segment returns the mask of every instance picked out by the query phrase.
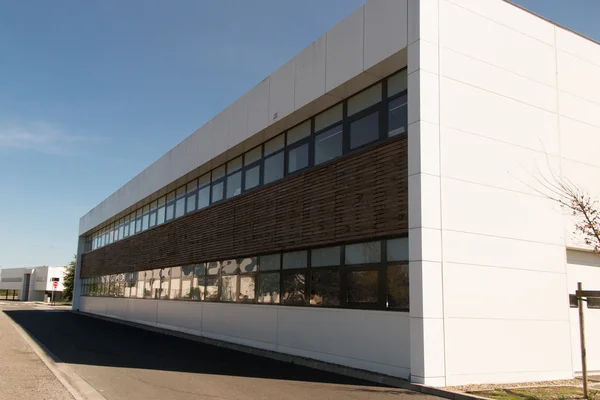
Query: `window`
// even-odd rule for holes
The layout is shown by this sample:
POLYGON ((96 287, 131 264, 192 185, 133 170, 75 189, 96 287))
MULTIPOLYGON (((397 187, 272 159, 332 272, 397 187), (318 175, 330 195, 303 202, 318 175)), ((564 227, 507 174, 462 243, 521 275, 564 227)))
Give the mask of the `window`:
POLYGON ((185 205, 186 197, 185 199, 186 187, 182 186, 177 189, 176 193, 175 212, 175 218, 179 218, 183 216, 185 213, 185 205))
POLYGON ((377 303, 379 295, 378 291, 379 285, 378 274, 378 270, 368 270, 366 271, 349 271, 347 275, 347 285, 348 289, 347 300, 348 303, 377 303))
POLYGON ((340 265, 340 247, 338 246, 317 249, 311 250, 311 267, 319 267, 336 266, 340 265))
POLYGON ((130 223, 129 224, 129 235, 134 235, 135 233, 135 226, 136 222, 135 217, 135 213, 131 213, 129 216, 130 223))
POLYGON ((246 168, 244 171, 244 190, 248 190, 258 186, 260 183, 260 164, 250 168, 246 168))
POLYGON ((407 70, 405 69, 388 78, 387 84, 388 86, 388 97, 391 97, 400 93, 407 90, 407 70))
POLYGON ((165 222, 165 210, 166 196, 164 196, 158 199, 157 222, 157 226, 165 222))
POLYGON ((148 229, 149 227, 149 209, 150 209, 149 205, 147 205, 143 207, 142 226, 142 231, 144 231, 148 229))
POLYGON ((377 241, 375 242, 363 243, 348 245, 345 246, 345 264, 360 264, 379 263, 381 260, 381 242, 377 241))
POLYGON ((283 304, 305 304, 306 280, 306 275, 303 273, 288 273, 284 274, 283 285, 283 304))
POLYGON ((222 181, 221 182, 215 183, 212 184, 212 202, 214 203, 222 200, 223 199, 223 195, 224 185, 222 181))
POLYGON ((311 293, 310 304, 313 305, 336 306, 340 306, 340 274, 338 270, 313 270, 311 276, 311 293))
POLYGON ((282 134, 268 141, 264 144, 264 153, 265 157, 283 149, 284 147, 284 135, 282 134))
POLYGON ((408 261, 409 257, 408 250, 409 252, 408 243, 408 238, 401 238, 397 239, 393 239, 387 240, 386 249, 387 247, 387 261, 408 261))
POLYGON ((383 84, 379 83, 371 87, 348 99, 347 103, 348 105, 348 116, 354 115, 358 112, 368 108, 378 103, 382 100, 382 85, 383 84))
POLYGON ((237 172, 227 176, 227 198, 231 198, 241 194, 241 185, 242 171, 237 172))
POLYGON ((198 192, 198 209, 201 209, 206 207, 211 204, 210 203, 210 184, 207 184, 207 185, 200 188, 198 192))
POLYGON ((407 133, 408 118, 407 111, 407 94, 399 97, 388 102, 388 136, 390 137, 395 136, 401 134, 407 133))
POLYGON ((284 152, 280 152, 272 156, 265 158, 264 165, 264 184, 267 184, 283 178, 284 172, 284 152))
POLYGON ((204 299, 208 301, 215 301, 219 299, 219 279, 217 278, 207 277, 205 281, 205 290, 204 299))
POLYGON ((342 155, 343 132, 342 125, 338 125, 315 136, 315 165, 317 165, 338 157, 342 155))
POLYGON ((343 113, 343 109, 342 102, 317 115, 314 119, 315 121, 315 131, 319 131, 336 123, 342 120, 343 113))
POLYGON ((309 136, 311 132, 311 122, 312 121, 308 120, 303 123, 298 125, 287 132, 287 144, 288 146, 301 140, 309 136))
POLYGON ((136 225, 135 232, 138 233, 142 231, 142 209, 138 209, 136 212, 136 225))
POLYGON ((369 115, 350 123, 350 148, 355 149, 377 140, 379 139, 379 112, 377 111, 369 115))
POLYGON ((180 299, 181 297, 182 271, 182 267, 172 267, 170 273, 170 285, 168 299, 180 299))
POLYGON ((205 286, 206 264, 196 264, 189 267, 193 269, 192 273, 193 275, 191 286, 191 300, 204 300, 205 292, 205 286))
POLYGON ((283 254, 283 269, 290 269, 307 268, 307 251, 298 251, 296 252, 289 252, 283 254))
POLYGON ((387 286, 388 290, 387 295, 387 307, 392 309, 409 310, 409 287, 408 264, 402 265, 389 265, 387 271, 387 286))
POLYGON ((186 214, 194 211, 197 209, 196 196, 197 196, 198 182, 197 180, 194 180, 186 185, 186 214))
POLYGON ((221 292, 220 299, 221 301, 232 302, 237 298, 238 289, 237 284, 238 280, 236 275, 229 276, 223 276, 221 282, 222 282, 221 287, 221 292))
POLYGON ((244 166, 248 166, 260 160, 261 158, 262 150, 261 146, 259 146, 245 153, 244 158, 244 166))
POLYGON ((137 288, 136 292, 136 297, 139 298, 149 297, 149 291, 147 296, 145 292, 147 275, 147 271, 143 271, 138 273, 137 288))
MULTIPOLYGON (((280 301, 280 272, 273 272, 269 273, 260 273, 259 285, 258 302, 261 303, 278 304, 280 301)), ((262 271, 262 264, 261 269, 262 271)))
POLYGON ((149 226, 150 228, 156 226, 157 222, 157 206, 158 202, 156 201, 155 201, 151 203, 150 209, 149 222, 149 226))
POLYGON ((165 221, 169 221, 173 219, 175 215, 174 213, 175 209, 175 192, 172 192, 167 195, 166 201, 167 200, 166 212, 165 221))
POLYGON ((303 169, 309 166, 309 147, 308 143, 305 143, 288 151, 288 173, 292 173, 303 169))

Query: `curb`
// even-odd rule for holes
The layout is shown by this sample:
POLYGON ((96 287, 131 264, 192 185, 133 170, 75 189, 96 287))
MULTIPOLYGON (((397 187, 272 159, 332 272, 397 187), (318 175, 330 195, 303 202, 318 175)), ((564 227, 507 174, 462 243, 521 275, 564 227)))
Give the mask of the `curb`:
POLYGON ((46 366, 66 389, 75 400, 105 400, 107 399, 98 392, 66 364, 62 363, 59 358, 55 356, 52 352, 25 329, 15 323, 12 319, 7 317, 9 322, 46 366))
POLYGON ((359 369, 334 364, 303 357, 276 352, 204 337, 144 324, 133 322, 111 317, 73 310, 72 313, 129 326, 167 335, 181 338, 219 347, 289 363, 323 371, 333 373, 384 385, 413 391, 424 394, 431 395, 453 400, 491 400, 487 398, 465 393, 454 392, 443 389, 412 383, 404 379, 359 369))

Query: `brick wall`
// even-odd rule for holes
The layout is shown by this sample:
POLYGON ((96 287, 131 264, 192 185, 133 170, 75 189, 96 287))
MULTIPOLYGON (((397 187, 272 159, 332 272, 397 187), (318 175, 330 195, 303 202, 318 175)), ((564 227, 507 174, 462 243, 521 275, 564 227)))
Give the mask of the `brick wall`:
POLYGON ((381 143, 365 151, 345 156, 336 161, 261 188, 216 205, 83 255, 81 276, 86 277, 166 267, 246 256, 397 235, 407 234, 408 216, 407 138, 403 137, 381 143))

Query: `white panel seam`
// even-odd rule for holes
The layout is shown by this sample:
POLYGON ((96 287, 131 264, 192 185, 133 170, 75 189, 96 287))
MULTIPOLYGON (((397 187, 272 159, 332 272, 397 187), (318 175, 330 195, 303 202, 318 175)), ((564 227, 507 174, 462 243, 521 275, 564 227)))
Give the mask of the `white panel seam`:
POLYGON ((493 317, 485 316, 487 317, 463 316, 448 316, 447 319, 458 320, 475 320, 479 321, 483 320, 496 321, 502 321, 525 322, 542 322, 553 323, 570 324, 569 319, 553 319, 535 318, 535 316, 528 316, 520 318, 497 317, 493 317))
MULTIPOLYGON (((491 268, 508 270, 512 270, 530 272, 542 273, 560 275, 566 275, 566 272, 561 272, 545 270, 534 269, 528 268, 510 267, 504 266, 494 265, 483 263, 473 263, 463 262, 448 260, 443 261, 451 264, 463 266, 468 266, 486 268, 491 268)), ((562 245, 551 245, 553 246, 562 248, 562 245)))
POLYGON ((443 231, 450 232, 455 232, 460 233, 477 235, 487 237, 491 237, 504 239, 517 241, 531 243, 535 243, 548 245, 559 246, 563 246, 562 242, 560 244, 549 242, 540 241, 510 237, 503 236, 483 233, 478 232, 466 231, 454 229, 449 229, 447 228, 443 231))
POLYGON ((441 178, 458 182, 462 182, 470 184, 498 190, 525 195, 530 197, 544 199, 549 199, 546 195, 524 192, 519 190, 506 188, 489 184, 463 179, 442 175, 441 178))
MULTIPOLYGON (((555 44, 556 50, 558 52, 564 53, 580 60, 596 67, 600 67, 600 64, 595 63, 595 62, 588 59, 585 59, 580 56, 570 52, 567 48, 558 48, 558 44, 555 44)), ((600 47, 597 43, 591 42, 596 46, 600 48, 600 47)))

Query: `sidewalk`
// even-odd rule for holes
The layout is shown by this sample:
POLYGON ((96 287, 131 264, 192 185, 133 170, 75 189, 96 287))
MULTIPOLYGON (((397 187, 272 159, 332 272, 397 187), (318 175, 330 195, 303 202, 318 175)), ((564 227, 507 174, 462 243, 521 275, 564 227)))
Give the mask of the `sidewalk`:
POLYGON ((0 301, 0 400, 30 399, 51 400, 74 400, 70 394, 41 360, 11 323, 11 319, 4 314, 3 310, 9 310, 14 307, 9 303, 0 301))

